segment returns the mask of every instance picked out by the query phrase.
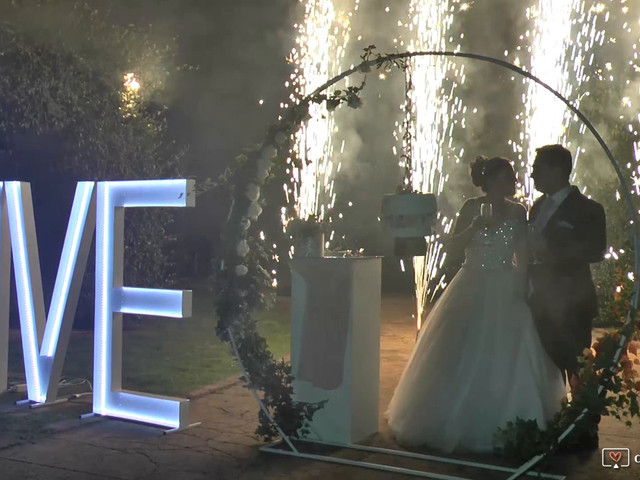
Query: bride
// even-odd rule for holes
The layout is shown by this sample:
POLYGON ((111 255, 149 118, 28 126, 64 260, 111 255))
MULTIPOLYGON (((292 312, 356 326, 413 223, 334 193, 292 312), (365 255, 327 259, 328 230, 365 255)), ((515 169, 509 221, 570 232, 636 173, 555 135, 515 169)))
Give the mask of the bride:
POLYGON ((507 199, 515 194, 515 175, 509 160, 497 157, 487 159, 480 156, 471 166, 471 180, 487 194, 468 200, 460 210, 448 254, 465 256, 463 266, 428 315, 386 413, 391 430, 400 444, 410 446, 430 446, 446 452, 460 451, 491 452, 496 446, 492 438, 498 429, 517 418, 536 420, 541 429, 560 408, 565 389, 561 374, 544 350, 525 300, 527 286, 526 211, 523 206, 507 199))

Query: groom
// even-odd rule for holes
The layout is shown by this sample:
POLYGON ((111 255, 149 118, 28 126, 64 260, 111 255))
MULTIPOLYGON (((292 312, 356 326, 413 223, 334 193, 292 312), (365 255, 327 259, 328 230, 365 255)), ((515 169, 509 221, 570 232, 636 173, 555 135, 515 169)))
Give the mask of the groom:
MULTIPOLYGON (((606 230, 604 209, 600 204, 581 194, 577 187, 570 185, 569 179, 572 168, 572 157, 570 151, 560 145, 548 145, 537 149, 532 174, 536 190, 545 194, 532 205, 529 222, 531 235, 532 257, 530 268, 530 291, 529 302, 543 345, 554 362, 571 382, 573 376, 577 375, 579 367, 577 357, 583 354, 583 350, 591 346, 592 319, 597 315, 597 299, 589 264, 602 260, 606 249, 606 230)), ((597 448, 597 424, 592 424, 586 436, 579 439, 581 446, 597 448)))

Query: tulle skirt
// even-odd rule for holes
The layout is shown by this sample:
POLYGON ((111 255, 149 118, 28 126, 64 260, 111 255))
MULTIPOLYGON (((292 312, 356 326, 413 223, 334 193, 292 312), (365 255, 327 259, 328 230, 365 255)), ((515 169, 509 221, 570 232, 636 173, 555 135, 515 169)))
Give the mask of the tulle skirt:
POLYGON ((409 361, 405 368, 386 413, 389 424, 399 444, 409 446, 430 446, 446 452, 460 451, 491 452, 497 447, 494 436, 498 428, 517 418, 536 420, 542 429, 560 408, 565 389, 561 374, 543 348, 529 310, 517 287, 516 272, 511 268, 492 270, 475 267, 463 267, 434 306, 423 326, 409 361))

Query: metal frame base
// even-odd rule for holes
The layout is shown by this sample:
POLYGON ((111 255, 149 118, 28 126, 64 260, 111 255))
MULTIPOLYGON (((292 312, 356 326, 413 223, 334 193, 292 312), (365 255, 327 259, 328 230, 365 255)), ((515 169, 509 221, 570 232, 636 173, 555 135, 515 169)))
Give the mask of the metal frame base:
POLYGON ((182 431, 198 426, 202 424, 202 422, 195 422, 183 427, 174 428, 166 430, 163 430, 163 434, 165 435, 182 431))
POLYGON ((24 405, 28 405, 30 409, 34 409, 51 406, 59 404, 65 403, 71 400, 92 394, 92 392, 82 392, 84 393, 73 394, 66 396, 60 397, 54 400, 43 402, 37 402, 27 399, 19 400, 15 401, 15 405, 20 406, 24 405))
MULTIPOLYGON (((313 444, 374 453, 390 455, 428 461, 443 463, 513 474, 510 478, 517 478, 522 475, 553 480, 565 480, 566 476, 527 471, 526 473, 519 473, 521 469, 513 468, 436 456, 419 454, 406 451, 389 449, 353 444, 347 444, 301 439, 295 439, 295 441, 313 444)), ((284 440, 279 441, 259 448, 260 451, 312 460, 370 469, 424 478, 440 480, 472 480, 471 478, 454 476, 419 470, 391 466, 379 463, 351 460, 324 455, 303 453, 296 450, 285 450, 274 447, 285 444, 284 440)))
MULTIPOLYGON (((108 415, 103 415, 92 412, 88 412, 90 413, 83 414, 78 417, 81 419, 85 419, 95 417, 109 418, 111 419, 137 423, 139 424, 148 425, 156 427, 160 427, 155 424, 148 424, 143 422, 115 417, 112 417, 108 415)), ((195 422, 183 427, 180 427, 168 429, 163 429, 163 435, 165 435, 182 431, 198 426, 202 424, 202 422, 195 422)))

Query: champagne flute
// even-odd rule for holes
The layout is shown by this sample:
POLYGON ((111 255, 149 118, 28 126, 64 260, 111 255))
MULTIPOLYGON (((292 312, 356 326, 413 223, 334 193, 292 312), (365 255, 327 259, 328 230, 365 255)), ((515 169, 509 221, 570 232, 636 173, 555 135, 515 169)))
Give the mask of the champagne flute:
POLYGON ((491 245, 492 243, 489 233, 489 225, 491 221, 493 214, 493 209, 491 203, 482 203, 480 206, 480 216, 484 222, 484 234, 483 232, 484 240, 484 245, 491 245))
POLYGON ((480 216, 487 222, 488 222, 492 219, 493 213, 492 203, 482 203, 480 207, 480 216))

